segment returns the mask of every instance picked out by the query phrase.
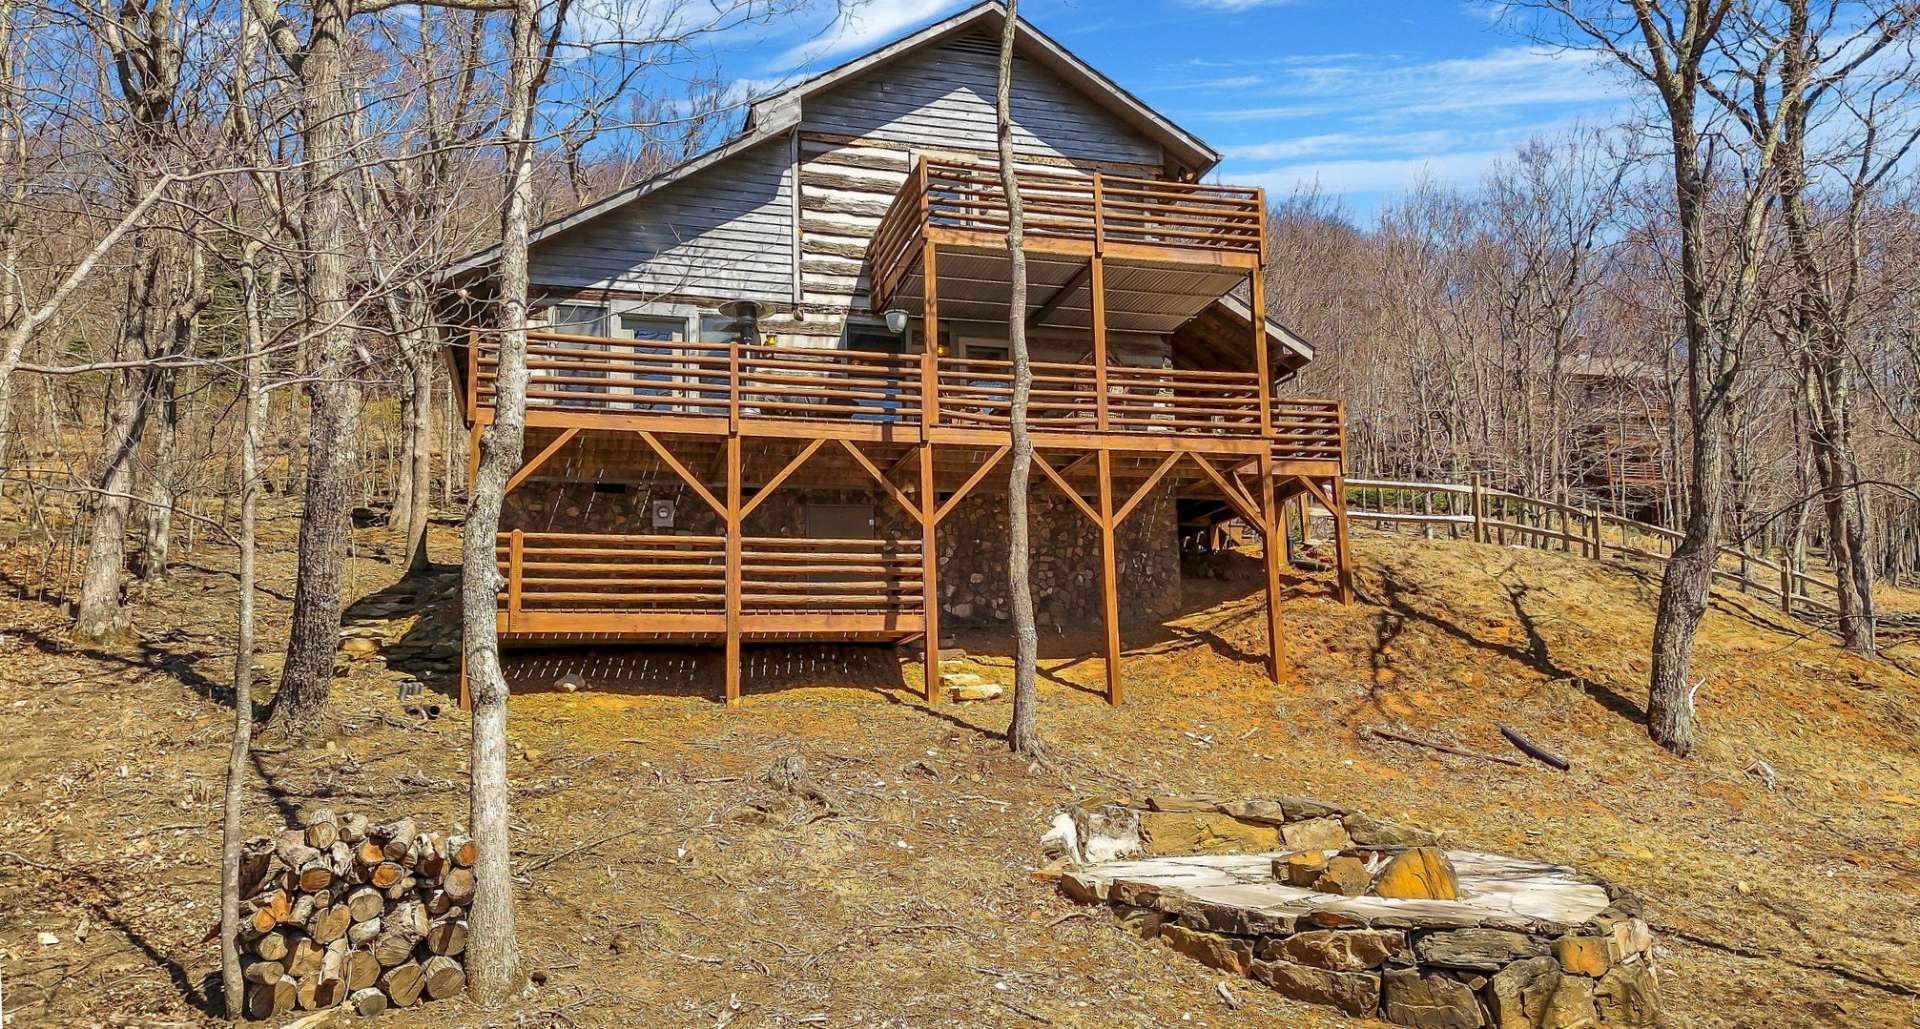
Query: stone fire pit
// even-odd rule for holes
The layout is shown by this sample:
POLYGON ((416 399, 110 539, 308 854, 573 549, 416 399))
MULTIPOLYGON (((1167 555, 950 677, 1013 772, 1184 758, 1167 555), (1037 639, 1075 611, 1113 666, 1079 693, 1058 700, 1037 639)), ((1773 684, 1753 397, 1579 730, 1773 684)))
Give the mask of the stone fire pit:
POLYGON ((1596 877, 1562 866, 1462 850, 1427 850, 1417 856, 1423 864, 1444 860, 1457 880, 1457 900, 1439 900, 1370 895, 1380 881, 1300 886, 1302 865, 1322 867, 1336 857, 1358 859, 1376 877, 1396 856, 1438 843, 1431 832, 1384 822, 1307 797, 1223 803, 1187 796, 1085 806, 1063 815, 1050 837, 1069 864, 1060 877, 1062 891, 1080 902, 1107 905, 1133 929, 1211 967, 1255 980, 1293 999, 1334 1006, 1351 1015, 1434 1029, 1575 1029, 1582 1026, 1653 1026, 1659 1014, 1651 935, 1637 897, 1596 877))

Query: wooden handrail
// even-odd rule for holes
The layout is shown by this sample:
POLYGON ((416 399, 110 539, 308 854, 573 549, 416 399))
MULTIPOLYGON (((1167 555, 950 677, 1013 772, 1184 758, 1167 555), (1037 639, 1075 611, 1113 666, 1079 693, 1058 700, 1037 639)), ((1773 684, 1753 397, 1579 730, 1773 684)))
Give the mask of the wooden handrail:
MULTIPOLYGON (((526 614, 604 610, 721 614, 726 596, 727 542, 723 537, 514 531, 497 533, 496 556, 504 581, 498 600, 506 631, 513 631, 526 614)), ((741 589, 745 613, 823 612, 917 614, 925 610, 921 541, 779 537, 741 538, 741 589)))
MULTIPOLYGON (((1264 252, 1265 220, 1260 189, 1118 176, 1098 171, 1089 174, 1022 168, 1015 173, 1022 194, 1026 233, 1030 238, 1077 240, 1100 252, 1115 244, 1260 256, 1264 252)), ((1002 236, 1008 227, 1007 207, 997 165, 922 158, 883 215, 868 251, 873 303, 888 304, 921 255, 918 243, 931 227, 1002 236)))
MULTIPOLYGON (((1452 538, 1464 526, 1475 541, 1576 551, 1593 560, 1669 559, 1683 532, 1602 511, 1482 486, 1477 479, 1469 484, 1347 478, 1348 519, 1378 525, 1404 524, 1416 526, 1431 539, 1435 526, 1444 526, 1452 538)), ((1715 583, 1730 583, 1742 592, 1770 601, 1789 614, 1837 615, 1837 583, 1791 567, 1791 563, 1731 544, 1719 546, 1714 576, 1715 583), (1756 570, 1772 574, 1771 578, 1756 576, 1756 570)))

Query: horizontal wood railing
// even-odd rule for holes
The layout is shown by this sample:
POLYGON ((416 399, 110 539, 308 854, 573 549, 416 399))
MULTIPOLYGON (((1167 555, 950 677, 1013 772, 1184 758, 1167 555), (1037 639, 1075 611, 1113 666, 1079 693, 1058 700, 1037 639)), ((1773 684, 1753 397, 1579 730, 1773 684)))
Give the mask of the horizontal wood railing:
MULTIPOLYGON (((726 609, 726 540, 721 536, 535 532, 515 531, 497 534, 496 559, 505 584, 497 599, 505 631, 515 631, 526 615, 596 612, 703 614, 722 615, 726 609)), ((925 602, 919 541, 769 537, 742 538, 741 602, 743 614, 922 614, 925 602)))
POLYGON ((1345 439, 1344 403, 1338 401, 1314 398, 1280 397, 1272 401, 1271 435, 1274 457, 1285 460, 1340 461, 1344 469, 1345 439))
MULTIPOLYGON (((920 357, 867 351, 615 339, 543 332, 529 333, 528 409, 596 411, 613 414, 917 425, 933 422, 953 428, 1005 431, 1012 398, 1012 363, 1002 359, 942 357, 935 362, 934 419, 927 418, 920 357)), ((1252 372, 1175 369, 1109 364, 1104 420, 1096 370, 1091 364, 1036 361, 1028 422, 1036 431, 1158 434, 1271 440, 1276 459, 1339 461, 1344 451, 1344 408, 1336 401, 1292 396, 1272 399, 1269 429, 1262 425, 1257 375, 1252 372)), ((474 341, 472 405, 490 409, 496 396, 497 344, 481 335, 474 341)))
MULTIPOLYGON (((1559 550, 1598 560, 1640 558, 1665 561, 1683 538, 1680 532, 1605 512, 1484 487, 1479 484, 1346 479, 1348 520, 1365 525, 1413 527, 1428 539, 1442 532, 1449 538, 1559 550)), ((1837 614, 1837 587, 1834 582, 1796 569, 1789 563, 1733 545, 1721 545, 1714 573, 1715 581, 1770 602, 1785 612, 1823 617, 1837 614)))
MULTIPOLYGON (((1022 169, 1016 173, 1022 201, 1024 235, 1033 240, 1072 240, 1107 249, 1140 248, 1142 253, 1159 252, 1177 261, 1181 251, 1240 254, 1255 258, 1264 251, 1260 190, 1250 188, 1114 176, 1098 172, 1083 174, 1022 169)), ((890 300, 918 257, 918 245, 932 228, 1004 236, 1009 218, 1004 188, 996 165, 922 159, 888 208, 869 248, 876 304, 890 300)))

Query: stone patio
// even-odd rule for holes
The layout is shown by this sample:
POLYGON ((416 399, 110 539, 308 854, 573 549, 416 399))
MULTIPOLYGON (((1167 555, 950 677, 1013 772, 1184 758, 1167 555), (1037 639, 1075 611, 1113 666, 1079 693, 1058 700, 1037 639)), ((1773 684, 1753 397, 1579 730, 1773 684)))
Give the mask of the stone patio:
POLYGON ((1200 797, 1150 797, 1143 801, 1107 800, 1066 811, 1048 838, 1068 864, 1059 874, 1062 892, 1083 903, 1107 905, 1127 928, 1207 966, 1258 982, 1290 998, 1338 1008, 1349 1015, 1428 1029, 1574 1029, 1657 1025, 1659 997, 1650 930, 1634 893, 1569 867, 1466 850, 1443 851, 1458 885, 1458 900, 1431 900, 1333 893, 1292 885, 1275 874, 1289 856, 1312 855, 1307 864, 1335 854, 1383 857, 1436 846, 1436 835, 1416 827, 1392 824, 1310 797, 1222 802, 1200 797))

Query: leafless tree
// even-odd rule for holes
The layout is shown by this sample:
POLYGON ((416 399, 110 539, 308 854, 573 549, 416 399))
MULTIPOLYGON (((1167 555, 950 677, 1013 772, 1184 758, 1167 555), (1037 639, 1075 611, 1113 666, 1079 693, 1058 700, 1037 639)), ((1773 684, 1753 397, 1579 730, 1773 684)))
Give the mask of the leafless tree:
POLYGON ((1014 754, 1038 759, 1043 751, 1037 724, 1037 633, 1031 585, 1029 521, 1029 489, 1034 451, 1027 423, 1033 376, 1026 332, 1028 280, 1023 238, 1024 220, 1014 147, 1011 102, 1013 68, 1018 30, 1018 0, 1009 0, 1001 40, 998 67, 996 130, 1000 176, 1008 212, 1007 247, 1009 263, 1009 352, 1013 369, 1010 421, 1011 446, 1008 497, 1009 552, 1008 577, 1015 646, 1013 712, 1006 738, 1014 754))

